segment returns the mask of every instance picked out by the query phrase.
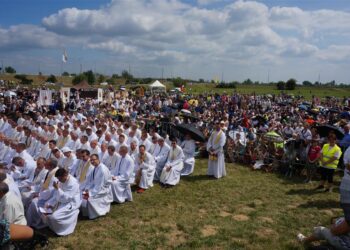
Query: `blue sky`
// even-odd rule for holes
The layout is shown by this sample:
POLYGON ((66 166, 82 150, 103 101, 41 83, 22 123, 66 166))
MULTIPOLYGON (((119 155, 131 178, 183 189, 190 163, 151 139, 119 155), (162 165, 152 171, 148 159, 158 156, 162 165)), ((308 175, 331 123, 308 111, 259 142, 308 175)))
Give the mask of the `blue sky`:
POLYGON ((0 60, 6 65, 10 65, 23 73, 37 73, 39 69, 45 74, 60 74, 62 51, 66 48, 68 55, 68 62, 63 65, 63 69, 70 72, 79 72, 81 64, 84 70, 91 69, 104 74, 118 73, 130 67, 133 74, 140 77, 145 76, 160 77, 163 69, 166 77, 178 76, 195 79, 202 78, 210 80, 224 76, 225 81, 250 79, 260 81, 266 81, 268 71, 272 81, 285 80, 293 77, 300 81, 307 80, 316 81, 320 74, 322 82, 333 81, 350 83, 348 71, 350 60, 350 1, 300 0, 259 1, 229 0, 98 0, 81 0, 77 1, 59 0, 2 0, 0 11, 0 60))

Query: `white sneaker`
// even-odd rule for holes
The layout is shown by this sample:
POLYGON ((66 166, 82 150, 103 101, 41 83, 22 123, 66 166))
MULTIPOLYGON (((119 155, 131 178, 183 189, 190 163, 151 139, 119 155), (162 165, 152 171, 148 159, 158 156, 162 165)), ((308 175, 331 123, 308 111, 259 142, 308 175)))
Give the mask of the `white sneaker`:
POLYGON ((297 240, 301 243, 303 243, 306 238, 303 234, 299 233, 297 236, 297 240))

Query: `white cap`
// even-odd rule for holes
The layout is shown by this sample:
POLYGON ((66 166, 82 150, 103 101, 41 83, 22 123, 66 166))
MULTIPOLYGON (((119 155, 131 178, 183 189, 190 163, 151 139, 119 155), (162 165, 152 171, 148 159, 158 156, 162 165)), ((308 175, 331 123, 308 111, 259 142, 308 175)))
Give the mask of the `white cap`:
POLYGON ((64 153, 71 152, 72 150, 68 147, 64 147, 60 150, 64 153))

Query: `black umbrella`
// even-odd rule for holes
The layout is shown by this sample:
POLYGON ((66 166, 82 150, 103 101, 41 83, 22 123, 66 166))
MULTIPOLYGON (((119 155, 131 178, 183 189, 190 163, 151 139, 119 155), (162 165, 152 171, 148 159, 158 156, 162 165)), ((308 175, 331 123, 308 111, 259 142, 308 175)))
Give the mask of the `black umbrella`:
POLYGON ((204 135, 199 129, 192 125, 188 124, 180 124, 173 127, 181 133, 184 134, 190 134, 193 140, 198 141, 205 142, 206 140, 205 136, 204 135))
POLYGON ((339 127, 334 126, 330 125, 318 125, 320 126, 316 126, 316 128, 318 132, 321 137, 326 137, 328 136, 330 132, 334 132, 338 140, 341 140, 344 136, 344 132, 341 131, 339 127))
POLYGON ((258 120, 260 122, 265 123, 266 122, 266 118, 261 115, 256 115, 258 116, 253 117, 253 120, 258 120))
POLYGON ((200 120, 201 119, 197 117, 190 114, 184 113, 182 113, 181 116, 184 116, 182 117, 187 118, 191 120, 196 121, 200 120))

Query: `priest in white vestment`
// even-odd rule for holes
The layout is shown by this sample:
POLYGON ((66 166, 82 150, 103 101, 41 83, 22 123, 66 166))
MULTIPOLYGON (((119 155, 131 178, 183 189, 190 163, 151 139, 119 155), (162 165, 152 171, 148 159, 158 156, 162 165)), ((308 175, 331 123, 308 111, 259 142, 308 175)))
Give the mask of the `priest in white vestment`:
POLYGON ((3 182, 7 184, 9 188, 9 191, 13 193, 19 197, 20 199, 21 197, 21 193, 16 182, 13 179, 11 175, 6 172, 8 171, 4 169, 0 169, 0 182, 3 182))
POLYGON ((173 186, 179 183, 182 169, 184 164, 183 162, 185 157, 183 151, 181 147, 177 145, 177 141, 174 137, 171 141, 171 149, 170 149, 167 161, 162 171, 162 173, 160 177, 160 183, 166 186, 166 187, 171 186, 173 186))
POLYGON ((57 178, 55 176, 56 172, 59 168, 57 166, 57 161, 53 159, 48 159, 45 164, 45 167, 48 171, 41 187, 39 193, 35 194, 33 199, 28 208, 26 212, 26 216, 27 220, 29 226, 39 229, 46 227, 46 224, 42 221, 41 216, 40 208, 43 208, 45 204, 48 200, 52 198, 53 192, 54 186, 53 188, 53 183, 57 182, 57 178))
POLYGON ((153 187, 153 182, 156 165, 154 158, 151 154, 147 152, 145 146, 140 144, 139 149, 139 153, 136 157, 135 162, 135 184, 138 185, 137 193, 142 193, 147 189, 151 187, 153 187))
POLYGON ((27 162, 22 158, 18 156, 13 158, 12 163, 16 166, 12 166, 11 169, 12 172, 11 172, 13 179, 17 182, 19 187, 23 184, 24 181, 30 178, 30 176, 32 176, 35 170, 36 166, 36 162, 34 161, 29 161, 27 162))
POLYGON ((117 160, 115 167, 111 170, 112 180, 112 185, 111 185, 113 197, 113 201, 119 203, 123 203, 126 201, 132 201, 132 196, 131 189, 130 185, 132 180, 134 169, 134 162, 130 155, 128 155, 128 149, 126 146, 122 146, 119 150, 120 155, 117 160))
POLYGON ((155 148, 153 155, 156 163, 156 166, 154 178, 155 181, 159 181, 160 179, 161 174, 166 162, 167 162, 168 155, 170 150, 170 146, 169 145, 165 143, 165 141, 163 137, 159 137, 158 140, 158 144, 155 148))
POLYGON ((88 216, 90 220, 98 217, 106 215, 110 210, 110 205, 113 200, 111 189, 111 185, 112 179, 110 172, 104 164, 99 161, 98 155, 93 154, 90 158, 91 163, 94 167, 94 169, 87 178, 87 182, 85 188, 82 193, 82 197, 83 199, 81 208, 84 216, 88 216))
POLYGON ((24 215, 24 210, 22 202, 20 198, 9 190, 9 188, 7 184, 1 181, 0 186, 0 219, 5 219, 11 224, 26 225, 27 223, 26 219, 24 215))
POLYGON ((195 151, 196 147, 195 142, 188 133, 185 137, 185 139, 181 144, 185 157, 184 162, 184 167, 181 173, 182 176, 186 176, 192 174, 194 170, 195 162, 195 151))
POLYGON ((64 146, 64 147, 68 147, 74 151, 75 151, 81 148, 81 143, 78 136, 77 132, 73 131, 70 134, 71 138, 68 141, 64 146))
POLYGON ((77 180, 71 175, 70 175, 66 169, 60 169, 56 171, 55 177, 60 181, 53 184, 54 190, 52 198, 46 203, 48 205, 45 207, 52 209, 53 213, 48 214, 46 218, 46 222, 52 231, 61 236, 65 236, 73 233, 77 223, 79 213, 79 209, 81 204, 81 197, 80 193, 79 184, 77 180))
POLYGON ((118 160, 119 154, 115 152, 115 146, 111 145, 109 145, 107 151, 107 155, 105 157, 101 159, 101 162, 111 171, 115 168, 117 160, 118 160))
POLYGON ((61 167, 65 169, 69 172, 71 171, 72 167, 76 164, 77 160, 76 156, 75 155, 70 148, 66 147, 63 147, 61 150, 64 156, 64 158, 62 162, 62 166, 61 167))
POLYGON ((215 129, 212 133, 207 143, 207 151, 209 152, 209 156, 208 167, 207 175, 212 176, 216 178, 220 178, 226 176, 225 162, 224 157, 224 146, 226 142, 226 137, 225 133, 220 127, 220 123, 216 121, 215 129))
POLYGON ((94 169, 90 161, 90 154, 88 150, 84 149, 80 151, 81 157, 81 162, 80 160, 79 164, 76 164, 74 169, 72 169, 72 174, 78 181, 80 185, 80 190, 84 190, 86 186, 88 181, 88 177, 90 174, 94 169))
POLYGON ((31 175, 27 181, 21 188, 21 195, 23 204, 25 208, 27 208, 31 202, 35 194, 39 192, 42 184, 43 183, 48 172, 48 171, 45 167, 45 161, 47 161, 43 158, 38 158, 36 164, 36 168, 32 175, 31 175))
MULTIPOLYGON (((130 145, 130 149, 129 149, 128 153, 135 162, 135 160, 139 152, 137 143, 135 142, 137 141, 132 141, 130 145)), ((147 151, 147 148, 146 149, 147 151)))

